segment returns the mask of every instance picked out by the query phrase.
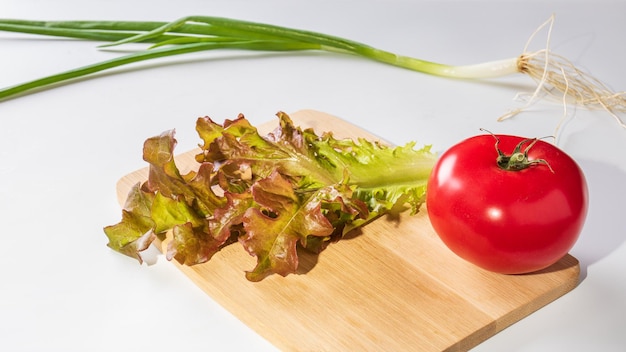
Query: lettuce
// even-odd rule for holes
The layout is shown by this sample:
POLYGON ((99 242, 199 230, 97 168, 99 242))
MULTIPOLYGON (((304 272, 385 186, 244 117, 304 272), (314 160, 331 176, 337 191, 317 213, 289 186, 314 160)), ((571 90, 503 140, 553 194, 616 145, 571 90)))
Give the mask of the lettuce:
POLYGON ((414 215, 424 200, 427 180, 436 158, 428 145, 416 151, 414 142, 394 148, 363 139, 335 139, 330 131, 318 136, 314 130, 297 128, 287 114, 278 112, 279 126, 264 138, 242 115, 221 125, 206 117, 197 119, 196 129, 202 141, 201 151, 196 157, 197 169, 181 175, 174 158, 175 139, 173 130, 147 140, 144 145, 144 158, 149 164, 148 181, 133 186, 123 209, 121 222, 104 228, 112 249, 142 261, 140 253, 158 237, 171 230, 172 237, 165 256, 185 265, 205 263, 224 246, 237 242, 258 261, 256 266, 245 274, 249 281, 259 281, 272 274, 287 275, 298 270, 298 247, 318 253, 350 231, 402 205, 408 204, 414 215))

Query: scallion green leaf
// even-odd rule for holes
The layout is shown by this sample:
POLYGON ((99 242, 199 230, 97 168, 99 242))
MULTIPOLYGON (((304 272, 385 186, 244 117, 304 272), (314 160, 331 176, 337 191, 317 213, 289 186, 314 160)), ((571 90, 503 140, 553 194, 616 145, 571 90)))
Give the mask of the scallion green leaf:
MULTIPOLYGON (((537 98, 539 90, 551 94, 559 92, 564 103, 572 103, 593 109, 598 108, 608 111, 622 127, 626 126, 616 114, 626 111, 626 98, 624 92, 614 92, 564 58, 553 54, 548 48, 532 53, 524 52, 516 57, 479 64, 458 66, 443 64, 397 54, 370 46, 363 43, 317 32, 228 18, 205 16, 189 16, 170 22, 138 21, 56 21, 0 20, 0 30, 6 31, 92 40, 107 42, 99 46, 104 48, 131 43, 149 43, 153 45, 134 53, 9 87, 0 89, 0 101, 22 94, 119 66, 142 61, 206 50, 227 49, 277 51, 292 51, 313 50, 352 55, 428 74, 459 79, 481 79, 498 77, 518 73, 527 74, 537 82, 537 89, 531 99, 537 98)), ((549 36, 554 20, 554 15, 539 28, 549 25, 549 36)), ((513 116, 519 110, 504 116, 513 116)))

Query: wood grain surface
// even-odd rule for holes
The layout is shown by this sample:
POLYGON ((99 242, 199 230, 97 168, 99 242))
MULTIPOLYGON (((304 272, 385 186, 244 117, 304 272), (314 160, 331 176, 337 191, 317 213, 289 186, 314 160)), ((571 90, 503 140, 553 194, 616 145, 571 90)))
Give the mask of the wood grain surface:
MULTIPOLYGON (((298 273, 284 277, 274 275, 254 284, 245 279, 244 271, 253 269, 256 260, 237 244, 226 247, 205 264, 187 267, 171 261, 212 298, 278 348, 285 351, 466 351, 571 290, 579 283, 579 261, 569 254, 547 270, 527 275, 501 275, 482 270, 464 261, 449 251, 436 235, 423 208, 416 216, 404 212, 397 218, 381 217, 348 238, 331 245, 319 256, 300 252, 300 267, 298 273)), ((362 137, 377 139, 373 135, 333 116, 312 110, 304 110, 290 115, 297 125, 314 128, 319 133, 332 130, 336 137, 362 137)), ((122 205, 132 184, 146 180, 148 169, 142 169, 123 177, 118 184, 118 195, 122 205)), ((190 151, 176 157, 181 169, 193 168, 195 151, 190 151)), ((277 118, 258 128, 264 133, 275 129, 277 118)), ((159 243, 162 250, 167 244, 159 243)))

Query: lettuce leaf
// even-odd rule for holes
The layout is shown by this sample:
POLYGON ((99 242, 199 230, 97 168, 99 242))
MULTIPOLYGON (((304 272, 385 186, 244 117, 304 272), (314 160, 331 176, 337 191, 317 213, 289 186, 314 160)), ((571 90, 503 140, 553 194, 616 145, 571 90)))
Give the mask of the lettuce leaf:
POLYGON ((298 265, 298 247, 318 253, 353 229, 357 228, 403 204, 408 204, 414 215, 424 200, 427 180, 436 159, 429 146, 416 150, 414 141, 398 148, 362 139, 336 139, 330 131, 318 136, 312 129, 302 129, 294 125, 288 114, 278 112, 279 125, 272 133, 262 137, 243 115, 219 125, 206 116, 197 120, 196 129, 202 142, 201 151, 196 157, 197 168, 187 174, 181 174, 174 158, 175 139, 173 130, 148 139, 144 144, 144 158, 149 164, 149 179, 132 189, 122 212, 121 222, 104 228, 112 249, 142 261, 140 252, 146 249, 155 238, 171 230, 173 240, 168 245, 166 257, 185 265, 205 263, 224 246, 239 242, 248 253, 256 258, 257 265, 245 275, 249 281, 259 281, 272 274, 287 275, 296 272, 298 265))
POLYGON ((258 263, 254 270, 247 273, 247 278, 252 281, 258 281, 270 274, 275 273, 286 275, 295 271, 298 265, 297 248, 298 241, 306 245, 307 236, 329 236, 333 231, 333 226, 321 211, 321 200, 315 193, 302 197, 297 196, 290 182, 275 171, 268 177, 258 181, 252 187, 253 199, 258 206, 250 208, 245 212, 243 219, 245 234, 239 238, 240 242, 249 253, 257 257, 258 263))

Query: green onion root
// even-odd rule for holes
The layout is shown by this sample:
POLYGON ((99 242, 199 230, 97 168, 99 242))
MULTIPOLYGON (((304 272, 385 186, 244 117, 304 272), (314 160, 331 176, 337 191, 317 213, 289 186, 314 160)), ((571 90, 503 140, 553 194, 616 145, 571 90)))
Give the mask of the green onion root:
POLYGON ((568 105, 578 106, 591 110, 603 110, 609 113, 622 128, 626 128, 626 124, 618 115, 626 111, 626 91, 615 92, 602 82, 588 73, 578 68, 568 59, 550 51, 549 47, 552 28, 554 23, 554 14, 532 35, 524 49, 524 53, 518 59, 518 69, 520 73, 527 75, 537 82, 537 87, 524 107, 516 109, 500 117, 500 121, 514 116, 536 101, 541 93, 560 99, 563 104, 565 117, 568 105), (546 48, 538 51, 529 53, 527 49, 529 44, 537 32, 545 26, 549 26, 546 48))

